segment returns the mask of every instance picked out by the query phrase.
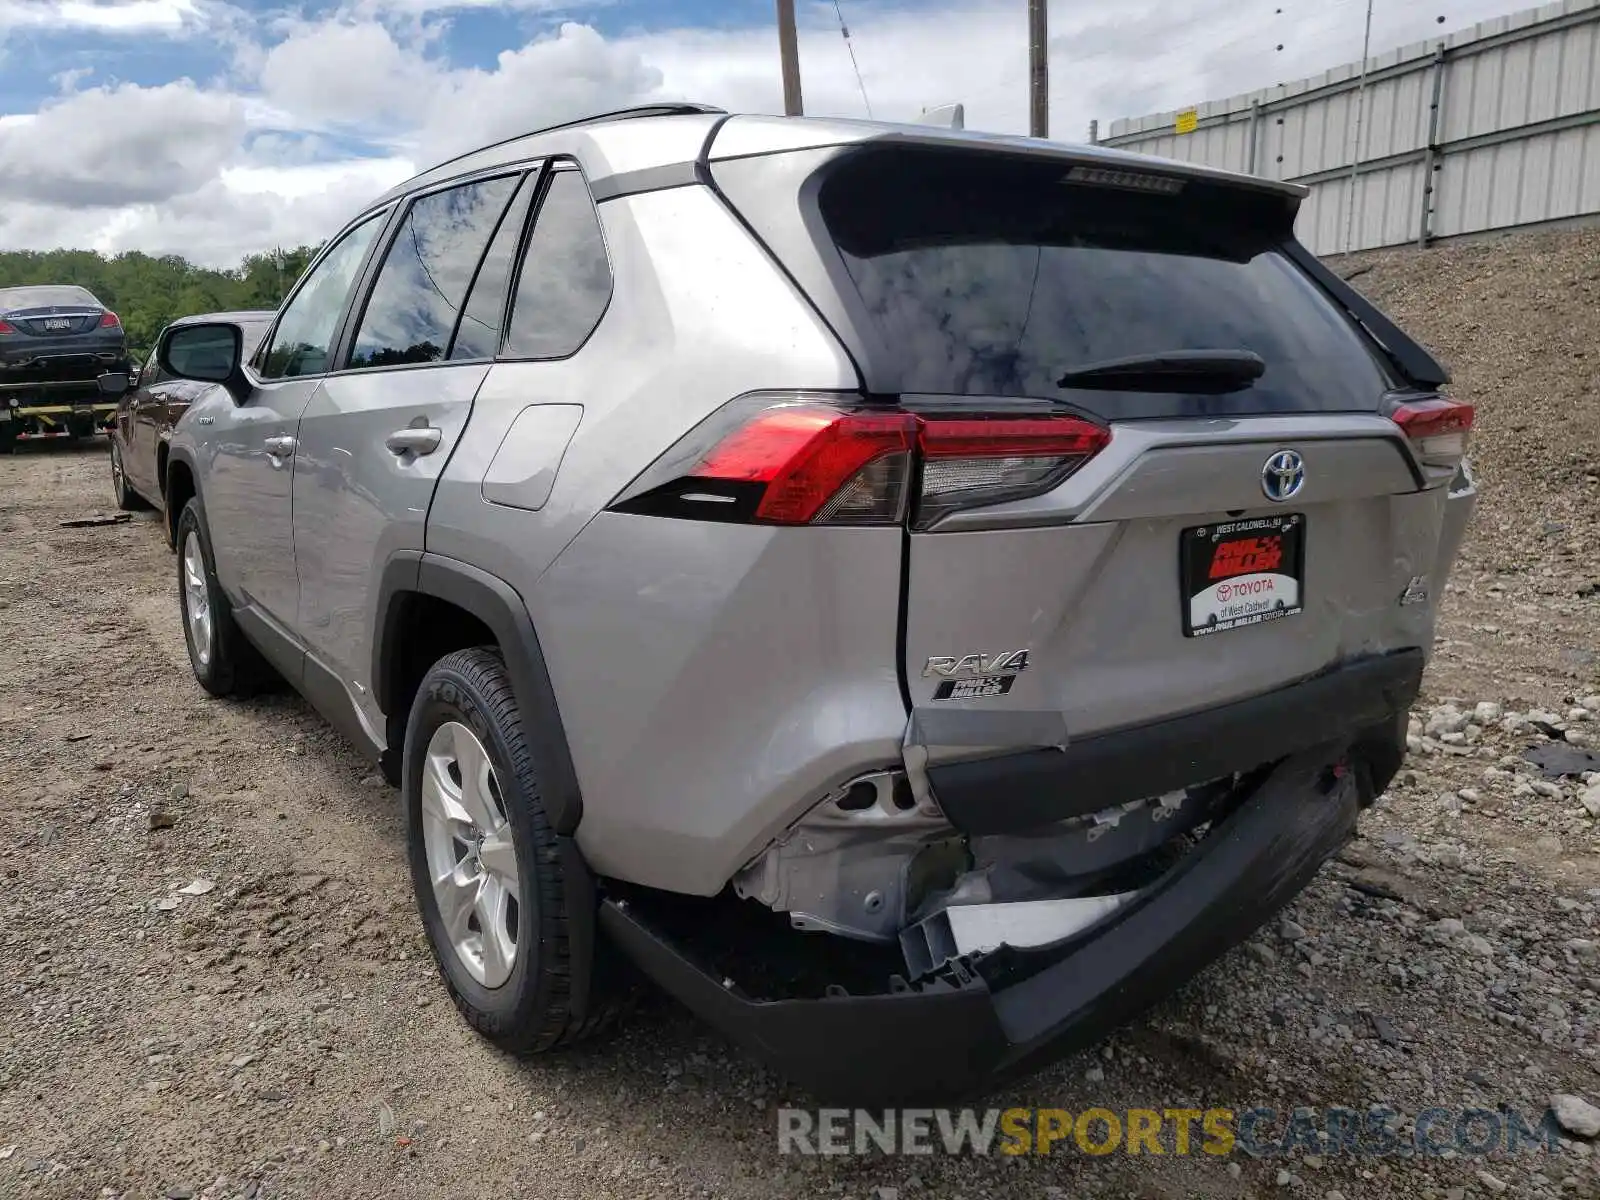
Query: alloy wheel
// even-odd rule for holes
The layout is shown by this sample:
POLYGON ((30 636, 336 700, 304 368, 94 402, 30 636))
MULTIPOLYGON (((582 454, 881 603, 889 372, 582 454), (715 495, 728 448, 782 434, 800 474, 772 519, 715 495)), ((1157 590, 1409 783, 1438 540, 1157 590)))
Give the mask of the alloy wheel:
POLYGON ((213 622, 203 556, 197 536, 190 531, 184 538, 181 560, 184 615, 188 624, 195 656, 201 666, 209 666, 212 653, 213 622))
POLYGON ((441 724, 429 741, 422 772, 421 801, 422 830, 428 871, 445 935, 464 969, 482 986, 492 989, 504 985, 516 966, 520 928, 520 874, 508 814, 489 755, 473 731, 458 721, 441 724))

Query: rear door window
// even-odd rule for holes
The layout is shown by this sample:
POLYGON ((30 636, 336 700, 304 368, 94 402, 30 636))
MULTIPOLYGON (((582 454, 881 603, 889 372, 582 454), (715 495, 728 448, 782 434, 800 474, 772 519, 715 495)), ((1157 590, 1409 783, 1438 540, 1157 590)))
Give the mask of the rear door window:
POLYGON ((1185 398, 1187 411, 1244 412, 1371 410, 1391 383, 1363 336, 1280 250, 1290 233, 1288 210, 1279 197, 1240 188, 1185 182, 1176 194, 1081 182, 1070 164, 972 152, 875 150, 838 165, 819 191, 820 212, 865 311, 895 361, 901 392, 1059 398, 1118 419, 1173 414, 1172 397, 1062 389, 1058 382, 1066 371, 1109 360, 1180 350, 1250 350, 1266 361, 1265 374, 1239 392, 1185 398))
POLYGON ((509 283, 526 223, 527 214, 540 175, 535 171, 525 177, 503 217, 480 266, 449 353, 450 359, 469 359, 493 357, 498 352, 507 304, 509 283))
POLYGON ((363 314, 349 358, 350 369, 434 362, 444 359, 479 262, 519 181, 515 175, 477 181, 420 197, 411 206, 390 245, 363 314))

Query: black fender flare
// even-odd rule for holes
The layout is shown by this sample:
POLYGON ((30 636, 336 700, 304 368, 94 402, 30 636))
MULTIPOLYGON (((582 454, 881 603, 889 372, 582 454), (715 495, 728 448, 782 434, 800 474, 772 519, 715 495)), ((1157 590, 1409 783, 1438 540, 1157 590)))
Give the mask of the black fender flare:
POLYGON ((473 615, 489 629, 499 644, 523 721, 525 735, 541 767, 541 801, 556 833, 568 837, 576 830, 582 815, 581 792, 545 658, 525 602, 513 587, 497 577, 461 561, 427 552, 401 551, 390 557, 381 575, 374 613, 371 680, 375 697, 386 715, 395 715, 399 642, 405 630, 408 597, 424 596, 447 602, 473 615))
POLYGON ((175 465, 182 464, 187 470, 194 485, 194 495, 199 497, 201 474, 191 451, 185 446, 172 446, 170 438, 166 442, 168 450, 164 468, 159 474, 157 482, 161 493, 163 522, 169 545, 176 549, 176 525, 182 511, 174 511, 168 499, 171 495, 170 476, 175 465))

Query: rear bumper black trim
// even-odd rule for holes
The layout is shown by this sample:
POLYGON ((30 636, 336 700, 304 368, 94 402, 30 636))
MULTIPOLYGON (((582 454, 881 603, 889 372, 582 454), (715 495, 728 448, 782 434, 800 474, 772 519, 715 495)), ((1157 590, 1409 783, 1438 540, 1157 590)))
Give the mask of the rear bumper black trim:
POLYGON ((1246 772, 1331 739, 1371 736, 1370 731, 1392 729, 1395 716, 1407 711, 1419 691, 1424 665, 1423 651, 1414 649, 1352 661, 1290 686, 1194 714, 1069 742, 1063 749, 1031 750, 992 758, 928 767, 928 777, 934 795, 951 823, 968 834, 1016 833, 1125 802, 1151 797, 1237 772, 1246 772))
POLYGON ((735 982, 714 978, 654 929, 636 906, 606 900, 601 909, 602 930, 655 982, 782 1075, 824 1102, 855 1104, 943 1103, 986 1092, 1097 1040, 1147 1009, 1256 929, 1302 889, 1351 834, 1364 797, 1360 771, 1330 772, 1348 753, 1345 742, 1332 742, 1285 761, 1184 860, 1145 894, 1081 937, 1028 952, 1007 948, 952 965, 936 976, 874 995, 770 1000, 751 998, 735 982))

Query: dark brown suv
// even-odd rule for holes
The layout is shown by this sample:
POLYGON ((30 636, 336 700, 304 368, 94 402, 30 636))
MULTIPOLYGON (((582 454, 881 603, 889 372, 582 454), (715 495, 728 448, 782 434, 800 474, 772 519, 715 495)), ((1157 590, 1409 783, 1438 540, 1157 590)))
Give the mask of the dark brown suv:
MULTIPOLYGON (((118 507, 126 511, 164 507, 167 445, 174 427, 198 394, 207 390, 210 385, 172 376, 161 369, 153 352, 144 367, 130 377, 130 389, 121 397, 110 433, 110 453, 113 487, 118 507)), ((247 342, 246 353, 251 352, 269 327, 274 311, 249 311, 194 315, 173 321, 168 330, 202 322, 227 321, 241 326, 247 342)))

